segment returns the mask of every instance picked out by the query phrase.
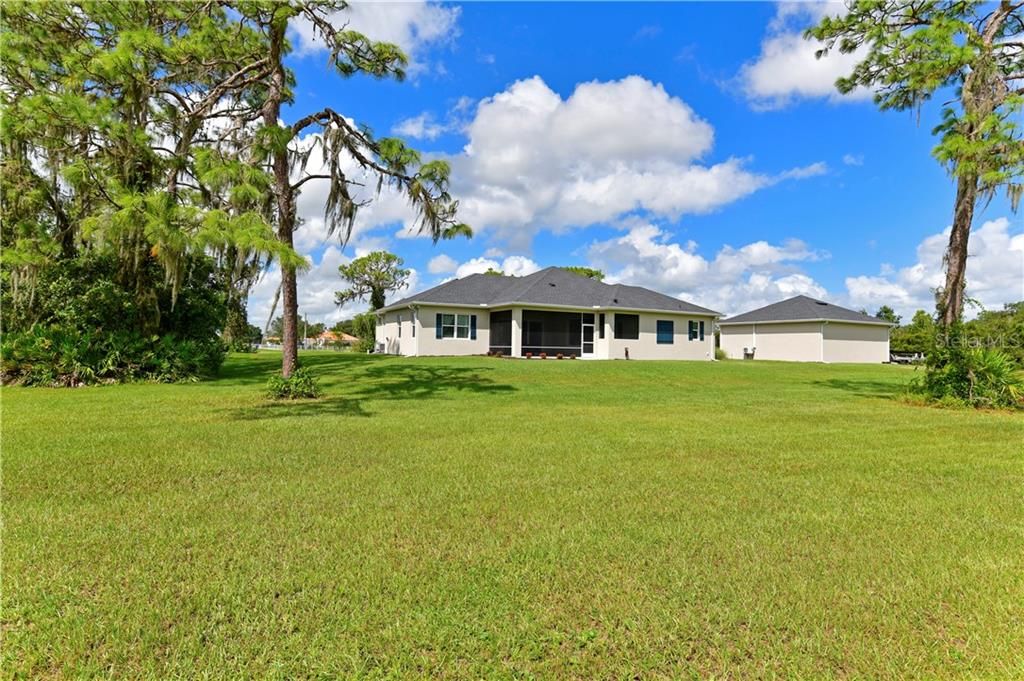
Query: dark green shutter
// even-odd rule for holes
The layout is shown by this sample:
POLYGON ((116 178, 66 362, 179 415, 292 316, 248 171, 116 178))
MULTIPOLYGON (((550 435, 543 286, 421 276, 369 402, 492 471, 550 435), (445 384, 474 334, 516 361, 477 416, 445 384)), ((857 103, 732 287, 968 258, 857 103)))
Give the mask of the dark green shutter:
POLYGON ((477 315, 470 315, 470 340, 476 340, 477 336, 477 315))
POLYGON ((701 341, 705 340, 705 322, 700 320, 699 325, 699 338, 701 341))
POLYGON ((440 340, 443 336, 442 325, 442 314, 437 313, 435 317, 435 338, 440 340))

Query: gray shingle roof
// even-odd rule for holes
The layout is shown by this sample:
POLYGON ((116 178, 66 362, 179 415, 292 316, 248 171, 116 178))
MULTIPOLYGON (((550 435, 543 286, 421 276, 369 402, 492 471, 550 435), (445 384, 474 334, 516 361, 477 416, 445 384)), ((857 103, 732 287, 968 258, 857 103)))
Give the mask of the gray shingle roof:
POLYGON ((818 320, 883 324, 888 324, 883 320, 829 303, 801 295, 722 320, 719 324, 723 325, 760 322, 804 321, 818 320))
POLYGON ((435 303, 461 305, 477 305, 491 307, 514 303, 592 308, 616 308, 634 310, 657 310, 718 316, 720 313, 645 288, 618 284, 608 284, 575 274, 561 268, 551 267, 523 277, 476 274, 448 282, 388 305, 386 309, 401 307, 414 303, 435 303))

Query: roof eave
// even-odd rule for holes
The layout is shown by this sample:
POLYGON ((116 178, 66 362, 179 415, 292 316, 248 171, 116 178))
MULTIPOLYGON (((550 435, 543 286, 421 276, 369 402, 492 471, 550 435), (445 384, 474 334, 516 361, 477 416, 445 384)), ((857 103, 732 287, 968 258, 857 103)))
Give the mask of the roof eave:
POLYGON ((823 318, 809 318, 807 319, 756 320, 723 320, 718 322, 719 326, 761 324, 805 323, 824 322, 858 324, 893 327, 897 325, 883 321, 855 320, 823 318))
POLYGON ((609 311, 662 313, 668 314, 702 316, 716 318, 720 317, 721 313, 710 310, 703 311, 673 310, 658 308, 645 308, 614 306, 604 306, 568 305, 549 303, 540 303, 517 301, 472 304, 462 303, 452 303, 423 300, 413 300, 406 302, 401 301, 378 309, 374 313, 382 313, 421 305, 426 306, 449 307, 472 309, 491 309, 509 307, 523 307, 546 308, 603 312, 609 311))

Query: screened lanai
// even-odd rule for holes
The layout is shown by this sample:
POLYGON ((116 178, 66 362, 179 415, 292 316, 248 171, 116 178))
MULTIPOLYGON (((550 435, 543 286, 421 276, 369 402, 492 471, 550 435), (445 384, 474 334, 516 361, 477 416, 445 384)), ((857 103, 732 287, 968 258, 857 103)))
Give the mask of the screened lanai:
MULTIPOLYGON (((594 353, 595 317, 594 313, 523 309, 522 314, 521 339, 521 354, 539 355, 540 353, 584 356, 594 353)), ((512 310, 505 310, 490 313, 490 351, 506 354, 512 353, 512 310)))

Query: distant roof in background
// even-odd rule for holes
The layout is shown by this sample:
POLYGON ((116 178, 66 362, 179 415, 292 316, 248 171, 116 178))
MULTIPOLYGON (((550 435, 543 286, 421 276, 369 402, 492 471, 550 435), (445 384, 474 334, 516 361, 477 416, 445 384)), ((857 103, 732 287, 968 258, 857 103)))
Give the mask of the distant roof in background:
POLYGON ((801 295, 722 320, 718 325, 742 324, 759 322, 810 321, 829 321, 891 325, 884 320, 823 301, 801 295))
POLYGON ((450 281, 391 304, 382 309, 387 310, 416 303, 429 304, 475 305, 491 307, 509 304, 551 305, 587 308, 616 308, 628 310, 656 310, 716 316, 720 313, 645 288, 620 284, 607 284, 554 266, 523 277, 483 274, 476 274, 450 281))

